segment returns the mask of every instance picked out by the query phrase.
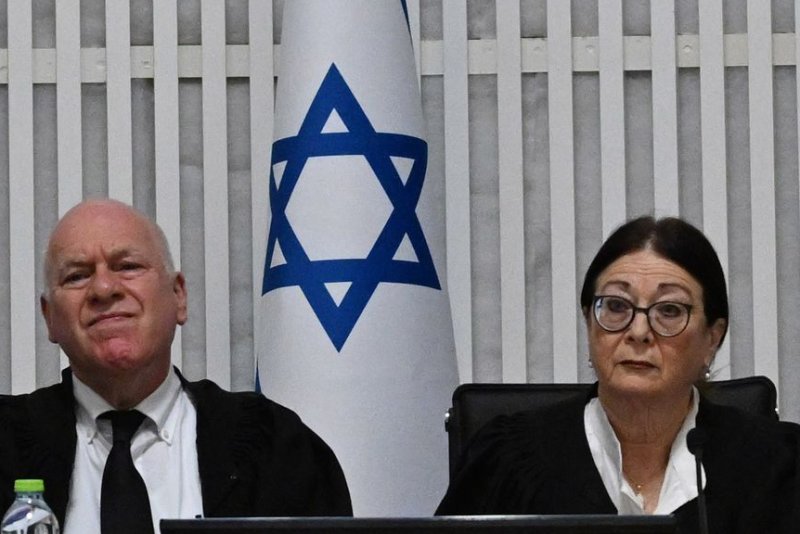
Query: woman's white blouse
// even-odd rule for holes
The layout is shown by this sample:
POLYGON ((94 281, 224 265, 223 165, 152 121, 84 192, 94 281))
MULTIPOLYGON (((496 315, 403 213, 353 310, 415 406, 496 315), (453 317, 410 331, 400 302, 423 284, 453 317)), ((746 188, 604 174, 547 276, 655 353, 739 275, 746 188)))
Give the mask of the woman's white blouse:
MULTIPOLYGON (((642 497, 637 495, 622 473, 622 462, 620 445, 598 398, 594 397, 586 406, 584 412, 584 424, 587 439, 591 453, 607 492, 620 515, 644 515, 644 503, 642 497)), ((699 393, 693 388, 691 408, 673 443, 661 489, 658 504, 653 514, 669 514, 698 495, 696 483, 695 458, 689 451, 686 442, 687 434, 695 425, 699 402, 699 393)), ((702 474, 703 488, 706 483, 704 469, 702 474)))

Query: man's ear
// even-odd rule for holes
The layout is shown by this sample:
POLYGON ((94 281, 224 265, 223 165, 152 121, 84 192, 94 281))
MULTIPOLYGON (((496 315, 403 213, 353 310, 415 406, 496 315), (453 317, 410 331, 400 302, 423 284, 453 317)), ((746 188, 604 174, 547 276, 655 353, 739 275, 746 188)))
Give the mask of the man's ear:
POLYGON ((50 306, 48 301, 44 293, 40 297, 40 307, 41 311, 46 323, 48 331, 48 339, 53 343, 58 343, 54 336, 52 324, 52 319, 50 306))
POLYGON ((177 272, 174 277, 173 284, 173 288, 177 301, 177 313, 176 320, 177 324, 184 325, 188 317, 187 294, 184 275, 180 272, 177 272))

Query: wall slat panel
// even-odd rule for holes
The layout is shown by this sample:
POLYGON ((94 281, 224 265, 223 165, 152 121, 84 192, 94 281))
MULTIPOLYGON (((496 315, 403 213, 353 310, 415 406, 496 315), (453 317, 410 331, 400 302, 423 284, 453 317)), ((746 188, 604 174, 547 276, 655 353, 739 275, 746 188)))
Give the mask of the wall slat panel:
POLYGON ((34 189, 32 50, 32 8, 29 0, 9 0, 8 5, 8 48, 9 170, 9 227, 10 295, 11 383, 13 391, 30 391, 36 387, 34 352, 36 304, 34 258, 34 228, 35 224, 34 189))
POLYGON ((758 282, 754 286, 753 298, 754 342, 754 369, 756 373, 768 376, 777 384, 779 369, 777 334, 777 285, 774 145, 772 48, 772 34, 771 7, 769 3, 750 1, 747 10, 748 34, 750 150, 750 181, 751 187, 753 280, 758 282))
MULTIPOLYGON (((468 70, 469 75, 496 75, 497 63, 496 52, 497 40, 489 38, 469 39, 466 45, 469 51, 468 70)), ((648 35, 623 36, 624 71, 652 71, 651 45, 652 41, 648 35)), ((598 72, 600 67, 599 36, 572 37, 573 57, 573 72, 580 73, 598 72)), ((547 73, 547 39, 522 37, 522 74, 547 73)), ((101 46, 81 49, 81 79, 83 83, 106 83, 106 49, 101 46)), ((443 40, 422 40, 420 47, 420 67, 423 76, 442 76, 444 71, 443 40)), ((33 52, 34 63, 33 84, 50 84, 56 82, 56 48, 35 48, 33 52)), ((148 45, 134 45, 129 48, 131 79, 150 79, 154 77, 153 47, 148 45)), ((184 78, 202 78, 202 45, 183 44, 178 46, 179 64, 179 77, 184 78)), ((675 47, 681 53, 676 57, 678 69, 700 67, 700 35, 682 34, 676 36, 675 47)), ((746 67, 748 63, 747 34, 725 34, 723 38, 725 67, 746 67)), ((248 77, 250 45, 244 44, 231 44, 226 46, 228 77, 248 77)), ((773 34, 773 65, 778 66, 795 66, 795 33, 773 34)), ((0 85, 8 82, 6 49, 0 49, 0 85)), ((272 52, 279 54, 281 45, 275 45, 272 52)))
POLYGON ((502 343, 502 370, 503 382, 527 382, 525 298, 525 252, 522 147, 522 99, 520 25, 520 7, 518 2, 499 2, 497 6, 497 44, 498 142, 500 227, 502 343))
MULTIPOLYGON (((703 219, 703 229, 716 249, 727 276, 728 270, 728 237, 726 152, 725 89, 723 28, 723 0, 709 0, 699 3, 700 53, 700 87, 703 219)), ((713 368, 715 379, 730 379, 730 345, 726 342, 717 354, 713 368)))
MULTIPOLYGON (((794 32, 795 36, 794 43, 794 54, 796 63, 800 63, 800 39, 796 38, 800 35, 800 0, 794 0, 794 32)), ((800 68, 795 67, 795 105, 797 108, 797 148, 798 158, 800 161, 800 68)), ((800 172, 798 172, 798 180, 800 180, 800 172)))
MULTIPOLYGON (((79 0, 64 0, 56 3, 56 62, 60 67, 56 71, 57 125, 58 195, 58 211, 60 216, 82 199, 83 168, 82 155, 82 125, 81 76, 80 9, 79 0)), ((60 350, 60 367, 65 368, 69 363, 65 354, 60 350)))
POLYGON ((127 0, 106 0, 106 75, 108 130, 108 191, 110 197, 129 203, 133 201, 132 162, 132 131, 130 21, 130 6, 127 0))
POLYGON ((202 0, 202 7, 203 71, 202 88, 203 112, 204 244, 206 291, 205 297, 206 311, 206 362, 208 377, 226 388, 230 387, 230 334, 228 196, 227 137, 227 106, 225 44, 225 7, 223 3, 212 0, 202 0))
MULTIPOLYGON (((716 358, 716 378, 766 373, 784 388, 800 379, 800 366, 776 351, 791 337, 777 329, 779 274, 793 251, 777 250, 778 222, 790 217, 777 195, 775 146, 783 166, 787 161, 772 113, 787 108, 787 88, 772 83, 800 58, 800 41, 779 22, 773 30, 770 2, 747 2, 746 25, 724 0, 697 1, 698 34, 675 34, 681 0, 650 0, 647 9, 617 0, 597 2, 489 2, 491 10, 460 0, 432 2, 408 1, 409 26, 420 76, 427 77, 425 108, 443 116, 444 145, 448 277, 461 381, 479 378, 524 381, 535 355, 525 354, 526 338, 535 339, 545 327, 526 315, 531 298, 553 314, 552 378, 555 382, 586 379, 584 342, 577 305, 579 271, 605 236, 626 218, 626 205, 642 202, 634 183, 652 187, 655 212, 702 217, 703 228, 715 246, 727 271, 735 265, 734 279, 749 283, 752 270, 754 309, 731 309, 733 317, 754 317, 752 336, 746 322, 737 333, 737 343, 755 344, 755 355, 737 345, 735 369, 727 342, 716 358), (653 182, 634 181, 651 154, 629 144, 631 132, 652 133, 653 182), (699 105, 698 132, 689 132, 679 119, 699 105), (479 348, 499 340, 501 354, 474 354, 479 348), (745 221, 733 208, 750 203, 752 217, 745 221), (752 264, 735 262, 751 246, 752 264), (737 33, 723 34, 724 23, 732 24, 737 33), (487 177, 497 171, 499 190, 487 177), (603 231, 585 226, 596 218, 603 231), (487 321, 487 308, 502 315, 487 321), (687 148, 687 133, 699 141, 687 148), (492 132, 496 104, 497 136, 492 132)), ((55 1, 55 47, 31 49, 31 38, 48 47, 46 21, 30 1, 8 0, 8 49, 0 49, 0 83, 8 95, 8 144, 10 221, 1 234, 9 236, 11 330, 4 330, 14 349, 0 357, 11 364, 10 388, 18 394, 49 378, 35 375, 36 279, 32 268, 34 240, 43 230, 34 199, 47 197, 50 176, 56 176, 59 214, 82 198, 84 173, 94 188, 103 177, 107 143, 109 194, 130 201, 134 187, 151 187, 151 183, 133 184, 131 134, 133 97, 131 79, 153 79, 154 133, 153 173, 156 217, 164 229, 178 264, 182 249, 205 255, 205 286, 192 289, 205 300, 205 343, 177 335, 172 361, 231 386, 231 311, 251 304, 258 319, 265 236, 269 218, 266 192, 272 129, 275 65, 274 29, 280 29, 281 2, 153 1, 153 45, 142 44, 142 22, 128 0, 107 0, 104 9, 89 9, 78 0, 55 1), (249 78, 250 131, 227 127, 227 108, 244 101, 227 97, 230 78, 249 78), (241 247, 229 247, 229 214, 238 209, 251 210, 252 254, 238 258, 241 247), (250 144, 250 198, 241 198, 239 185, 229 196, 228 160, 240 177, 241 147, 250 144), (254 294, 231 293, 230 264, 251 261, 254 294), (57 117, 53 148, 33 124, 53 124, 33 104, 42 98, 54 98, 57 117), (179 105, 202 114, 202 138, 179 128, 179 105), (202 161, 204 183, 186 178, 202 161), (204 237, 188 232, 187 228, 203 228, 204 237), (88 116, 92 130, 81 128, 88 116)), ((800 418, 799 409, 784 405, 788 417, 800 418)), ((184 127, 200 129, 199 124, 182 117, 184 127)), ((549 353, 536 364, 549 371, 549 353)))
POLYGON ((467 15, 466 2, 462 0, 446 0, 442 5, 443 19, 449 22, 443 26, 445 155, 447 259, 447 270, 448 286, 452 312, 460 382, 473 382, 472 309, 470 199, 469 122, 467 31, 467 15))
POLYGON ((270 173, 271 143, 273 134, 274 68, 272 49, 273 35, 272 1, 249 2, 249 29, 251 49, 250 58, 250 109, 251 185, 252 234, 253 316, 255 320, 253 338, 255 348, 265 346, 259 341, 262 331, 257 322, 260 317, 259 308, 266 250, 267 230, 269 226, 268 182, 270 173))
POLYGON ((651 0, 652 54, 653 142, 653 154, 655 210, 657 216, 679 215, 679 194, 677 136, 677 108, 675 10, 674 0, 651 0))
POLYGON ((600 122, 602 213, 603 236, 607 237, 626 217, 625 160, 625 129, 623 67, 624 63, 623 51, 622 0, 610 0, 598 9, 599 45, 600 122))
POLYGON ((577 340, 576 239, 575 216, 574 161, 571 19, 570 3, 559 0, 547 0, 547 27, 548 35, 547 54, 549 67, 548 76, 548 95, 551 219, 553 310, 553 337, 556 350, 554 357, 554 382, 576 382, 578 361, 577 340))
MULTIPOLYGON (((467 41, 469 57, 468 66, 470 75, 495 75, 497 68, 497 39, 480 38, 467 41)), ((623 36, 624 71, 652 71, 651 45, 652 41, 649 36, 623 36)), ((600 69, 599 36, 572 37, 573 57, 573 73, 597 73, 600 69)), ((106 49, 101 46, 81 49, 81 82, 86 83, 106 83, 106 49)), ((546 51, 547 39, 522 37, 522 74, 543 73, 548 72, 546 51)), ((56 82, 56 48, 34 48, 33 53, 33 84, 50 84, 56 82)), ((444 73, 443 42, 439 40, 425 40, 421 42, 420 65, 422 76, 440 76, 444 73)), ((129 48, 131 79, 152 79, 154 75, 153 47, 148 45, 134 45, 129 48)), ((676 59, 678 69, 700 67, 700 35, 690 34, 676 35, 675 46, 680 52, 676 59)), ((725 67, 746 67, 748 63, 747 34, 725 34, 723 38, 725 67)), ((184 78, 202 78, 202 45, 179 44, 179 77, 184 78)), ((228 44, 226 48, 228 77, 249 77, 249 44, 228 44)), ((773 65, 778 66, 795 66, 795 33, 773 34, 773 65)), ((0 84, 8 83, 7 69, 8 64, 7 49, 0 49, 0 84)), ((280 45, 275 45, 272 50, 276 54, 280 53, 280 45)))
POLYGON ((57 78, 58 191, 59 216, 63 214, 82 199, 81 93, 80 38, 80 0, 64 0, 56 3, 56 44, 57 78))
MULTIPOLYGON (((178 65, 177 52, 178 41, 177 26, 177 0, 160 0, 153 4, 153 23, 154 27, 153 46, 155 166, 156 180, 156 219, 167 237, 176 267, 181 268, 181 249, 180 230, 181 226, 180 205, 180 177, 178 65)), ((172 363, 179 366, 182 364, 182 350, 181 329, 177 328, 172 348, 172 363)))

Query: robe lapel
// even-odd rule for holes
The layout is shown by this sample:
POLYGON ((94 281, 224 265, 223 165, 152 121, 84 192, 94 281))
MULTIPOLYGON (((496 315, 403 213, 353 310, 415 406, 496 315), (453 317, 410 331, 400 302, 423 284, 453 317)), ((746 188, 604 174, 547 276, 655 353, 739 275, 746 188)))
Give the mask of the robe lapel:
POLYGON ((572 483, 568 486, 574 490, 574 494, 561 497, 571 501, 568 506, 576 510, 586 510, 582 513, 613 514, 617 513, 616 508, 608 495, 601 477, 592 457, 583 423, 583 414, 586 404, 590 398, 596 395, 596 383, 587 397, 577 397, 574 403, 564 406, 564 416, 558 423, 560 427, 552 435, 560 436, 558 444, 563 453, 558 456, 565 463, 558 468, 566 476, 571 477, 572 483))
POLYGON ((194 403, 197 414, 197 449, 204 514, 208 517, 232 514, 227 502, 233 491, 241 482, 241 474, 231 452, 233 450, 232 441, 237 433, 236 423, 225 408, 224 403, 216 402, 201 391, 199 384, 188 382, 178 373, 184 387, 189 393, 194 403))
POLYGON ((30 414, 29 422, 32 433, 27 462, 28 476, 42 478, 45 483, 45 498, 63 525, 69 497, 69 487, 74 463, 77 437, 75 427, 74 399, 72 393, 72 375, 68 368, 62 372, 62 383, 38 391, 30 395, 27 408, 30 414))

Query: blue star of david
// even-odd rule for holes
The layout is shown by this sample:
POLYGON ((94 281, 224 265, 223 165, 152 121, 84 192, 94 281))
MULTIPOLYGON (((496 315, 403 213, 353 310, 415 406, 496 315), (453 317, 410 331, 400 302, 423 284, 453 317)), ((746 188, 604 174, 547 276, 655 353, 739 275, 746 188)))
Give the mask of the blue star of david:
POLYGON ((262 295, 282 287, 299 286, 336 350, 341 350, 380 282, 409 284, 440 289, 438 277, 424 234, 415 210, 420 197, 427 166, 427 142, 412 136, 376 131, 336 66, 332 63, 310 106, 297 135, 274 141, 269 188, 272 219, 268 237, 262 295), (346 258, 311 261, 286 216, 286 206, 309 157, 337 156, 358 155, 365 158, 391 203, 393 210, 366 258, 346 258), (333 282, 352 282, 338 306, 324 285, 333 282), (404 184, 390 157, 401 157, 413 160, 409 177, 404 184), (335 109, 347 131, 339 133, 323 133, 323 128, 335 109), (417 261, 400 260, 394 257, 406 235, 416 255, 417 261), (286 262, 272 266, 277 242, 286 262), (285 166, 279 187, 274 174, 275 165, 284 162, 285 166))

